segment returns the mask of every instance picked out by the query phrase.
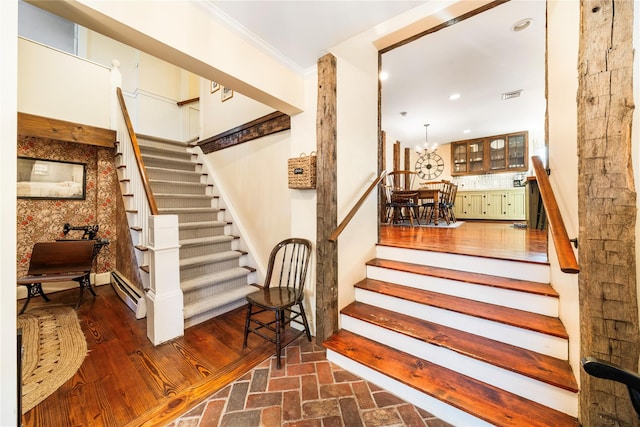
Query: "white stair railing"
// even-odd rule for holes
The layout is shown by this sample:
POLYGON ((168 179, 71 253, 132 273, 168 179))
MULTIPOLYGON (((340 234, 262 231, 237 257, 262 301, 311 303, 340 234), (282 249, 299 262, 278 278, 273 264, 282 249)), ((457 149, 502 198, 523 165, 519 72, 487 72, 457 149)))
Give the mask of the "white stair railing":
POLYGON ((148 248, 138 260, 139 265, 147 264, 149 269, 148 281, 143 274, 143 283, 148 283, 145 289, 147 306, 147 336, 155 346, 184 334, 183 295, 180 286, 178 220, 177 215, 158 215, 158 209, 151 190, 135 135, 121 89, 117 61, 114 61, 112 80, 114 97, 120 108, 112 108, 112 113, 116 113, 112 120, 118 139, 117 152, 120 162, 118 176, 121 180, 126 179, 124 187, 126 191, 125 209, 134 244, 143 245, 148 248))

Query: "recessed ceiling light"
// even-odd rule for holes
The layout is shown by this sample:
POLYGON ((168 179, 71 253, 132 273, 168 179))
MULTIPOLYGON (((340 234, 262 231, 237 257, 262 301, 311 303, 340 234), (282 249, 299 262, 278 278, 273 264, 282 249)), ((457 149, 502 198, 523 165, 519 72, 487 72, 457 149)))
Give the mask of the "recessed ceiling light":
POLYGON ((382 81, 383 81, 387 80, 389 76, 387 72, 383 71, 381 71, 379 75, 379 79, 382 81))
POLYGON ((456 100, 460 98, 462 96, 458 93, 455 93, 449 96, 449 100, 456 100))
POLYGON ((469 129, 467 129, 462 132, 466 134, 467 134, 471 132, 469 129))
POLYGON ((527 18, 521 20, 517 22, 511 27, 512 31, 517 32, 522 31, 530 27, 532 23, 533 20, 531 18, 527 18))

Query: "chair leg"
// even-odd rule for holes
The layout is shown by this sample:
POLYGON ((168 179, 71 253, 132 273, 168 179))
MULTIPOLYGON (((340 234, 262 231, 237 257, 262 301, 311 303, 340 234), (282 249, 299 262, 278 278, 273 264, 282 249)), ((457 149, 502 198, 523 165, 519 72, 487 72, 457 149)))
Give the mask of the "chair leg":
POLYGON ((282 313, 281 310, 276 310, 275 316, 276 314, 275 335, 276 335, 275 340, 276 345, 277 363, 277 369, 281 369, 281 335, 282 321, 281 317, 282 313))
POLYGON ((51 301, 44 292, 40 283, 35 283, 33 284, 26 284, 27 288, 27 298, 22 308, 18 314, 23 314, 26 308, 32 297, 40 295, 47 302, 51 301))
POLYGON ((246 316, 244 334, 243 345, 243 349, 247 347, 247 343, 249 330, 250 320, 252 308, 252 304, 248 304, 247 308, 247 312, 246 316))
POLYGON ((83 297, 83 292, 85 288, 89 289, 89 290, 95 298, 97 296, 92 287, 90 282, 90 278, 89 275, 85 275, 87 276, 84 276, 78 280, 80 288, 80 292, 78 301, 76 304, 75 309, 78 309, 82 301, 83 297))
POLYGON ((300 313, 302 318, 305 331, 308 341, 311 342, 311 337, 310 330, 302 302, 301 301, 298 305, 300 309, 300 313))

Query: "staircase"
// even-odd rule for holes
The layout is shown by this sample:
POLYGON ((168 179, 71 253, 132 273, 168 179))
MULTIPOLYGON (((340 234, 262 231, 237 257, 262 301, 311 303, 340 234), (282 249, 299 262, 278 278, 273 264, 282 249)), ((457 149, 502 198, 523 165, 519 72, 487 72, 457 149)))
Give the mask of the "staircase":
MULTIPOLYGON (((207 174, 202 172, 202 164, 197 163, 197 157, 189 146, 184 143, 141 135, 136 135, 149 181, 160 214, 178 215, 180 252, 180 284, 184 297, 184 311, 185 327, 190 327, 238 307, 246 303, 245 295, 257 289, 249 284, 255 269, 245 266, 247 259, 246 252, 239 250, 239 238, 231 234, 231 223, 225 219, 225 210, 220 208, 221 200, 213 194, 213 185, 207 183, 207 174)), ((138 244, 137 249, 142 252, 147 251, 144 246, 138 244)))
POLYGON ((367 278, 355 284, 355 301, 340 312, 341 330, 324 342, 328 359, 456 426, 577 426, 578 388, 568 361, 568 336, 558 317, 558 295, 549 284, 549 267, 545 265, 408 249, 378 245, 376 258, 367 263, 367 278))

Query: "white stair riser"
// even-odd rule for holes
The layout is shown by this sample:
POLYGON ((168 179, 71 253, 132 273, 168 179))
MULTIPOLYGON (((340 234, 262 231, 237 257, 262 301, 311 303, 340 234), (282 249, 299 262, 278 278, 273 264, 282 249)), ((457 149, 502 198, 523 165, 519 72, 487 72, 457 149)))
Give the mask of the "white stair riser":
POLYGON ((136 260, 138 266, 142 266, 150 264, 149 263, 147 253, 148 255, 148 251, 142 251, 134 248, 134 252, 136 260))
POLYGON ((357 334, 404 352, 455 371, 483 382, 576 417, 578 408, 577 394, 481 361, 439 346, 433 345, 381 327, 341 314, 341 328, 351 331, 357 334))
POLYGON ((373 266, 367 266, 367 277, 374 279, 416 288, 473 300, 550 316, 557 317, 559 304, 557 298, 504 289, 496 287, 482 285, 399 271, 373 266))
POLYGON ((169 159, 157 158, 152 158, 148 157, 143 159, 144 163, 146 167, 161 168, 176 170, 195 172, 196 171, 196 166, 195 164, 183 161, 173 161, 169 159))
POLYGON ((185 313, 185 328, 188 327, 194 326, 205 321, 221 315, 229 311, 233 310, 246 304, 246 300, 247 299, 243 298, 236 301, 220 306, 212 307, 211 310, 202 313, 189 316, 185 313))
MULTIPOLYGON (((136 224, 137 217, 137 213, 135 212, 126 212, 127 220, 128 220, 128 224, 136 224)), ((134 244, 136 244, 135 242, 134 244)))
POLYGON ((213 226, 209 227, 187 228, 179 228, 179 239, 181 240, 197 238, 206 237, 210 237, 219 236, 225 234, 225 230, 227 226, 213 226))
POLYGON ((158 194, 175 194, 180 195, 184 194, 205 195, 207 192, 207 186, 197 183, 153 183, 152 181, 151 186, 153 193, 158 194))
POLYGON ((202 175, 193 171, 179 171, 181 170, 170 171, 163 169, 153 169, 149 168, 147 172, 150 180, 172 180, 184 182, 199 183, 203 180, 202 175))
POLYGON ((490 424, 441 401, 380 373, 357 362, 331 350, 327 350, 327 359, 346 370, 351 372, 362 378, 375 384, 380 387, 389 391, 418 407, 451 424, 457 426, 492 427, 490 424))
POLYGON ((207 208, 212 207, 212 202, 211 198, 201 198, 195 197, 183 198, 179 198, 160 196, 156 196, 156 201, 158 208, 182 208, 186 207, 199 208, 207 208))
POLYGON ((493 275, 499 275, 503 277, 546 283, 550 283, 550 270, 548 265, 513 261, 454 254, 400 248, 378 245, 376 251, 377 257, 417 264, 429 265, 458 270, 493 275))
POLYGON ((232 244, 231 240, 226 242, 213 243, 198 245, 181 246, 180 251, 180 259, 186 259, 194 257, 200 256, 204 253, 215 253, 232 250, 232 244))
POLYGON ((356 289, 354 298, 358 301, 433 322, 498 341, 534 351, 564 360, 568 358, 568 344, 567 340, 528 330, 451 311, 425 305, 357 288, 356 289))
POLYGON ((206 264, 200 264, 192 266, 188 266, 180 267, 180 276, 181 280, 185 280, 194 279, 200 276, 216 273, 225 270, 238 267, 240 266, 239 257, 238 258, 232 259, 206 264))

